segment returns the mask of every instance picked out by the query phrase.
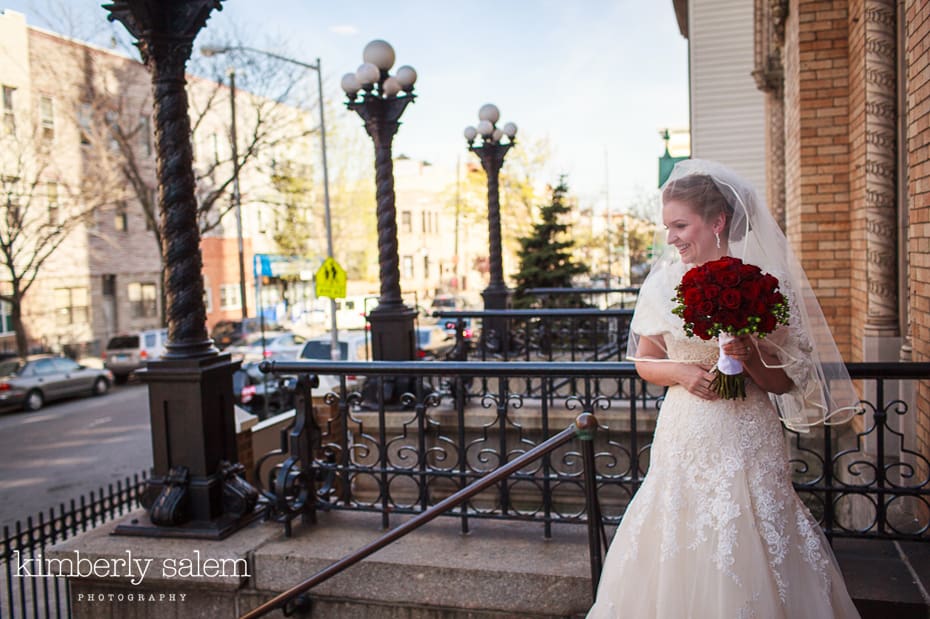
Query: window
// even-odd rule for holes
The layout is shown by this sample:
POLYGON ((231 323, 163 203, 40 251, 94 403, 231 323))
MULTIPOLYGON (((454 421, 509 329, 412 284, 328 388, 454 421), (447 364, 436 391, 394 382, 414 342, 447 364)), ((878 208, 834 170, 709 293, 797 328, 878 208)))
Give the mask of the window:
POLYGON ((219 135, 215 132, 211 134, 212 147, 214 160, 214 165, 218 165, 220 161, 220 156, 219 135))
POLYGON ((430 270, 430 260, 428 256, 424 256, 423 261, 423 279, 429 278, 430 270))
POLYGON ((127 210, 125 204, 121 204, 116 207, 114 215, 114 227, 117 232, 128 232, 128 221, 127 210))
POLYGON ((59 198, 58 183, 54 182, 48 182, 46 187, 48 208, 48 222, 50 226, 55 226, 60 223, 59 210, 59 198))
POLYGON ((134 282, 128 285, 128 294, 130 306, 130 314, 132 318, 154 318, 157 314, 157 288, 154 283, 134 282))
POLYGON ((77 371, 80 367, 78 363, 72 359, 63 357, 61 358, 55 358, 51 360, 57 373, 65 373, 77 371))
POLYGON ((115 111, 107 111, 105 114, 105 119, 109 134, 109 148, 113 151, 119 151, 119 142, 118 138, 121 132, 121 129, 118 123, 118 117, 115 111))
POLYGON ((85 324, 88 322, 88 291, 86 287, 77 287, 73 288, 58 288, 54 290, 56 322, 57 326, 63 326, 85 324))
POLYGON ((158 198, 157 189, 149 187, 148 192, 149 205, 151 209, 151 218, 148 213, 145 213, 145 231, 153 231, 155 222, 153 218, 157 219, 158 215, 158 198))
POLYGON ((14 332, 12 321, 11 308, 10 304, 4 301, 0 301, 0 334, 8 334, 14 332))
POLYGON ((421 211, 421 232, 425 234, 430 231, 428 223, 429 213, 426 211, 421 211))
POLYGON ((220 286, 220 309, 223 310, 241 309, 241 303, 239 283, 233 283, 231 284, 224 284, 220 286))
POLYGON ((48 141, 53 141, 55 136, 54 109, 53 98, 46 96, 40 97, 40 126, 42 139, 48 141))
POLYGON ((205 310, 208 313, 212 312, 212 291, 209 285, 209 281, 207 277, 203 275, 203 295, 205 310))
POLYGON ((2 105, 3 123, 6 133, 11 134, 15 131, 15 119, 13 103, 15 88, 3 85, 2 88, 2 105))
POLYGON ((102 295, 110 297, 115 297, 116 293, 116 274, 104 274, 102 277, 102 295))
POLYGON ((414 275, 414 262, 412 256, 404 256, 402 262, 402 274, 405 279, 412 279, 414 275))
POLYGON ((22 222, 20 209, 18 189, 20 178, 11 176, 3 176, 2 183, 6 191, 5 201, 6 211, 6 225, 11 230, 15 230, 19 228, 22 222))
POLYGON ((90 104, 86 103, 82 103, 78 111, 78 122, 80 133, 80 141, 82 145, 87 145, 91 144, 91 138, 92 108, 90 104))
POLYGON ((408 233, 412 233, 412 214, 410 210, 405 210, 401 212, 401 227, 403 232, 408 233))
POLYGON ((150 116, 145 115, 140 118, 139 133, 139 142, 143 153, 147 156, 152 156, 153 150, 151 120, 150 116))
POLYGON ((34 373, 38 376, 47 376, 56 373, 54 361, 52 358, 46 358, 35 361, 34 366, 34 373))

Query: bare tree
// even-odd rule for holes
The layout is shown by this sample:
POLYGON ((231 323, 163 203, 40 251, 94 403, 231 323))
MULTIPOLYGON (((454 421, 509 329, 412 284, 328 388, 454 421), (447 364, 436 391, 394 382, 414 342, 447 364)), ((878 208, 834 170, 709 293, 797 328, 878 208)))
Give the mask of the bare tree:
MULTIPOLYGON (((505 267, 512 272, 516 272, 520 238, 528 234, 538 213, 537 205, 546 199, 547 168, 550 162, 551 149, 547 139, 523 139, 508 153, 500 174, 500 199, 503 246, 505 254, 505 267)), ((472 221, 472 225, 483 225, 486 233, 487 227, 487 178, 477 158, 469 153, 465 153, 465 171, 461 176, 457 193, 454 184, 447 189, 445 203, 447 212, 455 213, 457 195, 458 199, 458 216, 472 221)), ((487 272, 488 264, 486 255, 476 257, 477 270, 487 272)))
POLYGON ((46 127, 31 125, 24 126, 8 126, 0 129, 0 197, 4 214, 0 222, 0 267, 7 285, 0 295, 0 300, 9 304, 17 351, 22 356, 29 352, 29 339, 23 321, 23 300, 50 259, 75 229, 92 222, 95 211, 109 204, 112 196, 89 188, 95 183, 93 177, 85 176, 76 181, 63 168, 63 164, 56 159, 46 127))
MULTIPOLYGON (((200 233, 204 235, 219 227, 235 205, 233 191, 237 163, 240 182, 240 202, 264 201, 271 207, 293 201, 293 194, 286 201, 271 181, 285 167, 301 169, 294 161, 307 156, 306 150, 318 128, 309 120, 315 117, 314 112, 296 104, 294 91, 302 76, 300 70, 284 63, 231 51, 229 58, 213 59, 192 58, 193 69, 205 77, 189 76, 188 88, 195 159, 194 166, 200 233), (237 149, 231 148, 231 96, 236 97, 237 119, 237 149), (226 68, 230 66, 237 66, 238 82, 235 93, 231 92, 226 68), (276 195, 269 201, 269 186, 276 195)), ((129 62, 98 89, 88 94, 94 126, 103 128, 105 133, 93 142, 100 159, 106 159, 124 182, 129 201, 139 206, 156 243, 164 283, 165 260, 156 181, 150 114, 152 104, 149 94, 142 98, 133 95, 125 85, 147 79, 145 68, 138 63, 129 62)), ((308 191, 313 179, 301 178, 295 187, 302 192, 308 191)), ((238 50, 242 45, 237 42, 217 45, 238 50)))

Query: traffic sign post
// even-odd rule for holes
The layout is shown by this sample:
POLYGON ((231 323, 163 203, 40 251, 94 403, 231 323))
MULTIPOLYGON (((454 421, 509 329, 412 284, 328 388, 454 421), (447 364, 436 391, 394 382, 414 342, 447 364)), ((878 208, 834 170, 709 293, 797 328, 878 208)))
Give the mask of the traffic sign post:
POLYGON ((333 299, 342 298, 346 297, 347 278, 345 270, 332 258, 327 258, 315 274, 315 288, 317 297, 329 297, 333 299))
POLYGON ((346 271, 330 256, 323 263, 315 275, 315 289, 317 298, 328 297, 332 300, 330 304, 331 316, 331 359, 337 361, 341 359, 340 349, 338 343, 338 330, 336 310, 336 298, 346 298, 347 279, 346 271))

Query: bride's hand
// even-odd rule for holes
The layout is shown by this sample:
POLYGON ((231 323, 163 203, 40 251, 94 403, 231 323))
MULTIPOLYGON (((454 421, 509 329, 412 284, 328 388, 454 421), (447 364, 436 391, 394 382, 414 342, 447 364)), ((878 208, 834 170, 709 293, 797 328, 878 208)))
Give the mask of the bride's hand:
POLYGON ((725 353, 731 358, 743 362, 751 360, 755 354, 757 356, 756 346, 751 335, 740 335, 733 340, 723 345, 722 350, 725 353))
POLYGON ((706 400, 715 400, 719 399, 717 393, 712 390, 710 386, 714 378, 714 373, 700 366, 687 364, 681 366, 681 373, 677 381, 682 386, 688 391, 694 395, 706 400))

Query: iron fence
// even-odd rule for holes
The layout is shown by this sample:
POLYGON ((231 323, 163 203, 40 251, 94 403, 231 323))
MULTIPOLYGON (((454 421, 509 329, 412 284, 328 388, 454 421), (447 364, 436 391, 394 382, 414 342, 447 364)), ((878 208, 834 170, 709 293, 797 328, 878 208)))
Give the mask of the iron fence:
POLYGON ((89 530, 136 508, 145 486, 147 474, 142 472, 79 497, 37 514, 3 527, 0 593, 0 616, 10 619, 70 617, 69 588, 67 578, 41 575, 48 572, 42 568, 47 548, 78 534, 89 530))
MULTIPOLYGON (((268 497, 275 497, 280 506, 293 505, 294 484, 289 484, 276 463, 287 457, 289 476, 304 475, 304 489, 311 478, 319 485, 318 507, 381 512, 385 528, 394 513, 418 513, 543 441, 580 411, 594 412, 600 422, 594 444, 598 486, 604 521, 616 524, 648 471, 653 429, 663 401, 662 391, 651 392, 629 363, 374 362, 369 364, 291 362, 266 365, 269 371, 339 375, 342 388, 316 398, 319 406, 297 417, 303 420, 284 434, 282 448, 260 459, 255 473, 268 497), (376 389, 354 389, 350 377, 378 385, 376 389), (470 392, 465 388, 466 376, 481 388, 470 392), (530 396, 523 387, 531 381, 539 386, 530 396), (385 394, 403 392, 392 404, 385 394), (598 387, 609 385, 606 396, 598 387)), ((910 392, 930 375, 928 363, 848 364, 851 376, 862 383, 868 395, 854 421, 801 434, 786 431, 796 488, 830 536, 930 541, 930 461, 916 449, 914 426, 917 416, 910 392)), ((553 522, 582 522, 586 519, 582 489, 580 454, 569 446, 520 471, 506 482, 462 505, 455 513, 466 532, 471 518, 521 519, 542 522, 547 537, 553 522)), ((284 522, 300 513, 284 508, 284 522)), ((304 495, 303 510, 314 502, 304 495)))
POLYGON ((456 360, 551 362, 588 361, 622 361, 626 353, 626 346, 633 309, 533 309, 523 310, 446 311, 432 314, 448 327, 455 329, 455 345, 448 358, 456 360))
POLYGON ((635 305, 640 288, 636 287, 604 288, 548 287, 527 288, 526 294, 535 297, 538 304, 543 307, 596 307, 602 309, 632 309, 635 305))

